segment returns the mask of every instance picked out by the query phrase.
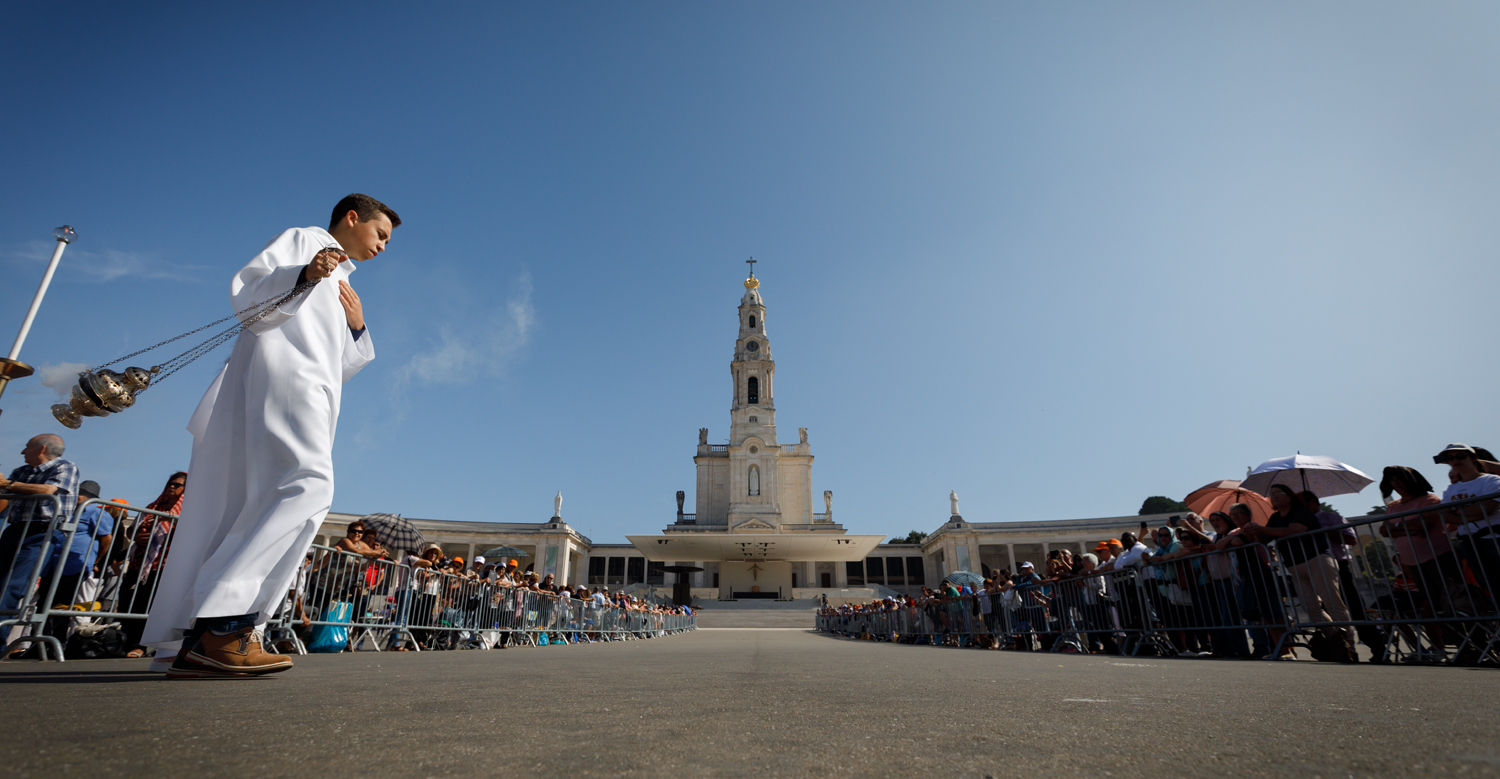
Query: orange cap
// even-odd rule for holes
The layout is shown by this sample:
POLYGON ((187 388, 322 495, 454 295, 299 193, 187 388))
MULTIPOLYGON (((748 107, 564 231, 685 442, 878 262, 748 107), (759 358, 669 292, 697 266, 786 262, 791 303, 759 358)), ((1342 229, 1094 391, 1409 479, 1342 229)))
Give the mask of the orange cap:
POLYGON ((465 562, 463 558, 458 556, 453 557, 453 561, 460 563, 461 563, 465 562))
POLYGON ((518 561, 515 559, 510 559, 508 562, 508 566, 517 566, 518 568, 518 561))
POLYGON ((130 505, 127 500, 117 498, 110 501, 112 502, 126 505, 130 505))

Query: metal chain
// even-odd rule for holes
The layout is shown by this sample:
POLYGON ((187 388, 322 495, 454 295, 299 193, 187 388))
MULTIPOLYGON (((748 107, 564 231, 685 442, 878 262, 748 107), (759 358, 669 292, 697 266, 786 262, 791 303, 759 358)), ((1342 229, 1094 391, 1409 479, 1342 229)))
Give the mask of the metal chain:
MULTIPOLYGON (((98 370, 124 361, 211 328, 233 319, 241 319, 236 324, 185 351, 150 369, 154 375, 149 386, 138 391, 137 394, 155 386, 161 380, 234 338, 246 327, 254 324, 287 303, 312 289, 322 279, 311 281, 302 281, 287 293, 279 297, 256 303, 229 316, 103 364, 92 370, 98 370)), ((335 247, 329 246, 321 248, 315 256, 335 247)))
POLYGON ((296 287, 289 293, 281 298, 264 301, 254 304, 236 313, 193 330, 174 337, 100 365, 95 368, 103 368, 113 365, 208 329, 272 303, 278 306, 286 302, 309 289, 315 282, 310 284, 305 282, 296 287))
POLYGON ((245 314, 250 313, 247 317, 221 332, 211 336, 206 340, 152 368, 153 378, 149 386, 138 391, 137 395, 157 385, 160 381, 222 345, 232 340, 246 327, 256 323, 286 303, 311 290, 318 282, 301 282, 289 292, 280 297, 253 305, 231 316, 151 347, 153 349, 245 314))

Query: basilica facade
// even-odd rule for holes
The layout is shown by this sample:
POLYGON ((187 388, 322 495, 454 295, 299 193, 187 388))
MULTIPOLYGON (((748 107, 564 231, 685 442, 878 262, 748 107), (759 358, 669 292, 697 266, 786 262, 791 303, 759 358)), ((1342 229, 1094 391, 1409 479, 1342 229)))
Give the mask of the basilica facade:
POLYGON ((626 537, 649 560, 716 568, 718 588, 736 598, 791 597, 796 589, 833 588, 839 563, 861 560, 880 544, 882 535, 850 535, 832 519, 831 490, 823 493, 824 512, 815 514, 812 481, 812 455, 806 427, 799 429, 796 443, 781 443, 778 439, 775 398, 775 365, 759 281, 751 272, 738 308, 736 337, 729 367, 731 396, 728 444, 709 444, 709 428, 700 428, 694 460, 696 472, 695 513, 683 513, 659 535, 626 537))
MULTIPOLYGON (((1097 542, 1135 528, 1141 519, 1158 523, 1163 518, 1128 516, 1093 519, 990 522, 969 522, 958 513, 956 496, 934 498, 951 505, 935 519, 912 518, 910 527, 936 521, 937 528, 919 544, 883 544, 881 535, 853 535, 833 519, 832 491, 815 492, 812 471, 813 457, 807 428, 799 428, 795 442, 782 443, 777 432, 774 361, 760 282, 752 273, 744 282, 729 370, 729 433, 726 444, 709 443, 709 428, 699 428, 693 459, 696 477, 692 512, 685 511, 687 494, 678 491, 676 517, 657 535, 627 535, 628 544, 595 543, 570 526, 557 507, 546 522, 513 523, 412 519, 417 528, 448 555, 470 560, 494 548, 507 547, 525 556, 519 564, 570 585, 659 588, 664 596, 677 581, 689 585, 697 598, 757 598, 870 597, 936 586, 946 574, 963 569, 983 574, 1033 561, 1038 567, 1053 548, 1087 551, 1097 542)), ((356 515, 329 512, 317 542, 336 543, 356 515)))

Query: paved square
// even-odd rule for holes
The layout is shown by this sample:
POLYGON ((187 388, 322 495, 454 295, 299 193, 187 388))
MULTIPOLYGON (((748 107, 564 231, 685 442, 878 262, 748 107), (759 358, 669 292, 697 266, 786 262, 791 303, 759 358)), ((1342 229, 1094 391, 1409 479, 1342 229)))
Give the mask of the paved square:
POLYGON ((798 630, 726 629, 631 643, 457 652, 310 656, 283 676, 250 681, 167 682, 146 673, 144 661, 0 664, 2 773, 19 776, 493 776, 1033 776, 1486 776, 1500 774, 1500 736, 1496 729, 1500 675, 1491 670, 1045 655, 856 642, 798 630))

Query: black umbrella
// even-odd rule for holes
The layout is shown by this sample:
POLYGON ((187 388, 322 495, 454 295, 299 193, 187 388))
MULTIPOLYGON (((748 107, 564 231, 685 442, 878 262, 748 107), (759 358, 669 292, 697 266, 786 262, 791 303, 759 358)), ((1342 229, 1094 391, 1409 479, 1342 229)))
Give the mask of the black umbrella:
POLYGON ((368 515, 361 518, 368 532, 373 534, 380 543, 390 549, 415 552, 421 549, 425 541, 421 533, 414 527, 410 521, 397 515, 380 513, 368 515))

